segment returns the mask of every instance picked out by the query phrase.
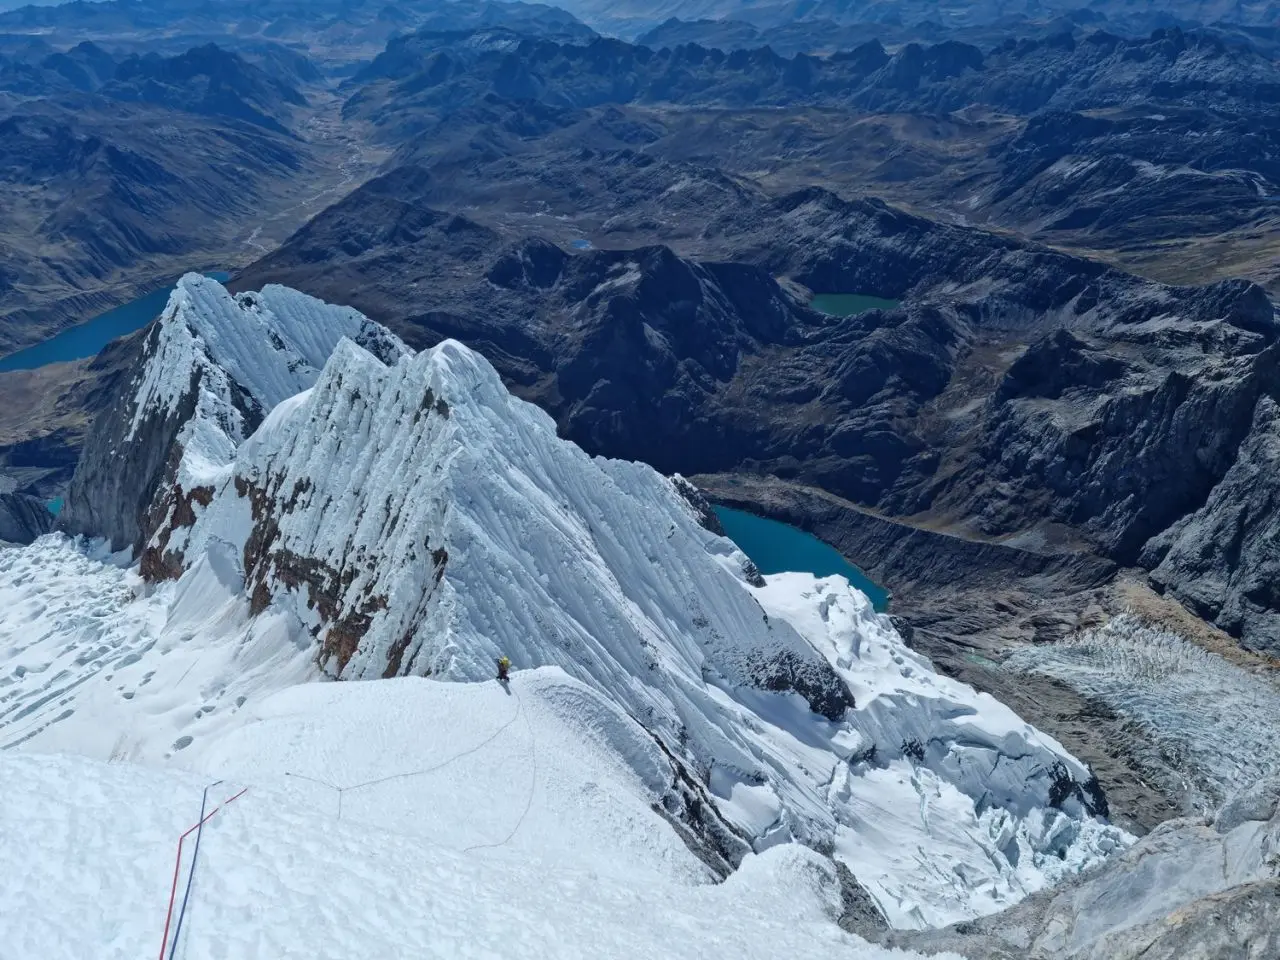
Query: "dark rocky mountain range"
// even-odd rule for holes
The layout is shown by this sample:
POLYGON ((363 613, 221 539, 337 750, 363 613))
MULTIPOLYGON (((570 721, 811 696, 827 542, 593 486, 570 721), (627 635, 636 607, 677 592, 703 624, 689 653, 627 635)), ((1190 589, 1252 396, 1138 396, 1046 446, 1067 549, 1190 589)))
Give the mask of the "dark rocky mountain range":
MULTIPOLYGON (((1034 551, 1086 551, 1123 566, 1161 564, 1171 527, 1206 509, 1254 430, 1267 431, 1267 398, 1279 395, 1274 309, 1261 288, 1239 281, 1181 290, 1152 284, 1098 264, 981 231, 937 224, 871 201, 846 201, 817 188, 773 198, 747 186, 623 152, 580 159, 581 166, 613 171, 614 218, 626 218, 627 198, 634 198, 640 224, 679 221, 687 197, 717 185, 719 215, 667 246, 573 253, 539 239, 510 241, 497 218, 487 226, 414 200, 437 187, 431 175, 407 168, 372 182, 329 210, 241 277, 245 287, 276 280, 328 298, 345 289, 356 305, 419 346, 453 335, 482 349, 521 390, 556 414, 563 433, 596 453, 645 459, 664 470, 687 472, 759 471, 809 483, 881 512, 976 538, 1016 543, 1034 551), (855 291, 904 300, 902 309, 837 320, 812 312, 790 290, 855 291), (416 312, 417 291, 430 291, 430 310, 416 312)), ((1280 650, 1280 611, 1263 605, 1238 618, 1221 605, 1208 617, 1252 647, 1280 650)), ((1225 544, 1216 568, 1231 592, 1254 590, 1225 544)), ((578 182, 566 157, 557 166, 568 183, 578 182)))
POLYGON ((602 38, 585 45, 534 39, 498 46, 471 43, 471 36, 429 33, 399 37, 355 80, 366 83, 356 105, 407 112, 453 106, 490 93, 512 100, 534 100, 560 106, 588 107, 606 103, 709 105, 727 107, 812 105, 866 111, 950 112, 977 106, 1024 114, 1046 109, 1089 110, 1135 104, 1172 104, 1220 110, 1252 110, 1280 99, 1280 66, 1259 51, 1239 50, 1214 34, 1171 29, 1132 41, 1097 30, 1080 40, 1067 33, 1040 40, 1009 41, 989 52, 953 40, 931 45, 909 44, 890 54, 876 39, 829 57, 781 56, 766 48, 728 52, 691 45, 659 50, 602 38))
POLYGON ((45 6, 25 6, 0 14, 0 35, 35 36, 61 49, 88 40, 129 52, 175 54, 210 43, 247 55, 259 50, 302 52, 327 72, 343 74, 378 54, 393 36, 417 29, 479 29, 507 26, 526 34, 585 41, 596 34, 562 9, 541 4, 492 0, 412 0, 390 4, 380 0, 311 1, 305 0, 224 0, 214 5, 193 0, 105 0, 45 6))
POLYGON ((1275 25, 1276 9, 1272 0, 1252 0, 1242 3, 1229 0, 1147 0, 1135 3, 1122 0, 1099 0, 1086 4, 1076 0, 1020 0, 998 3, 945 3, 938 0, 907 0, 888 4, 877 0, 815 0, 801 3, 787 0, 664 0, 654 3, 634 0, 560 0, 560 5, 600 31, 630 39, 672 26, 672 20, 704 25, 714 21, 727 22, 734 33, 741 37, 743 25, 754 29, 767 41, 777 31, 794 32, 811 24, 817 27, 857 27, 867 32, 904 31, 903 39, 938 39, 937 34, 966 39, 984 36, 991 27, 1026 34, 1028 24, 1061 21, 1100 25, 1117 32, 1139 36, 1161 27, 1206 25, 1219 22, 1262 27, 1275 25))
MULTIPOLYGON (((1081 35, 1087 31, 1101 28, 1123 35, 1133 35, 1123 26, 1084 8, 1061 15, 1036 19, 1008 16, 997 22, 964 26, 944 26, 933 19, 916 22, 848 22, 832 19, 799 19, 760 27, 744 20, 722 19, 683 20, 673 17, 635 37, 635 43, 655 49, 672 48, 691 44, 728 51, 766 47, 778 54, 789 57, 797 54, 826 55, 853 49, 873 38, 892 48, 908 43, 934 44, 950 39, 989 49, 1013 34, 1021 38, 1041 39, 1065 33, 1081 35)), ((1148 35, 1152 30, 1169 25, 1163 20, 1145 24, 1135 35, 1148 35)))
POLYGON ((988 50, 998 46, 1011 36, 1038 41, 1068 33, 1080 39, 1097 29, 1129 39, 1141 39, 1156 30, 1171 28, 1207 30, 1242 48, 1257 46, 1274 55, 1274 28, 1219 20, 1195 20, 1171 15, 1164 9, 1099 12, 1097 4, 1074 9, 1042 10, 1029 15, 1010 13, 985 21, 945 24, 936 19, 913 20, 894 15, 898 6, 881 5, 867 15, 883 14, 881 19, 861 22, 812 16, 761 25, 738 19, 681 19, 675 16, 634 37, 636 43, 653 48, 674 48, 688 44, 725 50, 768 48, 786 57, 801 54, 827 55, 854 48, 873 37, 893 48, 909 43, 933 44, 949 40, 963 42, 988 50))
POLYGON ((536 151, 549 139, 555 150, 573 141, 592 147, 623 143, 655 156, 713 166, 784 190, 820 182, 848 192, 869 192, 933 217, 1007 229, 1072 250, 1092 252, 1166 282, 1183 283, 1242 274, 1270 286, 1280 277, 1268 245, 1277 228, 1274 100, 1280 66, 1259 48, 1241 51, 1216 33, 1161 31, 1136 41, 1101 33, 1005 43, 988 52, 965 44, 909 45, 891 54, 875 41, 831 58, 781 57, 767 50, 726 53, 691 46, 658 52, 608 39, 571 47, 543 41, 477 43, 472 35, 424 33, 399 38, 365 71, 343 110, 345 117, 374 124, 379 140, 399 148, 399 160, 448 155, 451 163, 536 151), (608 105, 613 108, 590 122, 582 112, 608 105))
POLYGON ((300 91, 248 62, 236 54, 210 43, 174 57, 163 57, 157 54, 130 57, 120 64, 109 82, 101 86, 102 93, 115 99, 158 104, 190 112, 235 118, 282 132, 287 130, 289 108, 307 106, 307 100, 300 91))

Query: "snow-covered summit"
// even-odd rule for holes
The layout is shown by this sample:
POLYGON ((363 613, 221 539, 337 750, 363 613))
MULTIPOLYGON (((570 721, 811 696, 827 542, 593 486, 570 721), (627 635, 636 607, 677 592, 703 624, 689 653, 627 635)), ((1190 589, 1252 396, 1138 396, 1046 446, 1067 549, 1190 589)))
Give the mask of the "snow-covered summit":
MULTIPOLYGON (((148 503, 153 504, 138 572, 94 568, 95 590, 119 578, 117 628, 73 615, 48 633, 48 659, 77 677, 65 690, 18 669, 0 720, 0 741, 32 749, 90 744, 103 755, 103 729, 137 731, 120 750, 137 759, 206 756, 212 740, 230 744, 255 700, 308 677, 357 680, 419 675, 443 681, 482 681, 501 652, 519 669, 555 668, 635 726, 592 726, 618 764, 636 770, 643 800, 712 869, 723 874, 754 852, 797 841, 840 861, 889 923, 917 927, 989 912, 1105 856, 1126 838, 1096 818, 1100 801, 1087 768, 998 702, 936 674, 844 579, 782 574, 759 586, 736 547, 703 527, 688 489, 639 464, 593 458, 558 437, 550 417, 510 395, 485 359, 452 340, 413 356, 356 315, 277 288, 233 299, 209 280, 184 286, 149 342, 142 373, 106 434, 167 444, 148 503), (185 358, 195 385, 187 392, 158 365, 161 355, 185 358), (284 344, 269 362, 238 340, 265 332, 284 344), (140 576, 160 586, 138 601, 123 590, 140 576), (173 691, 195 682, 200 703, 173 691)), ((20 575, 13 608, 61 616, 73 605, 48 594, 62 574, 20 575)), ((5 563, 62 566, 90 576, 72 544, 47 539, 5 563)), ((296 718, 278 733, 292 742, 315 736, 316 723, 296 718)))
POLYGON ((134 409, 126 440, 137 439, 149 417, 176 415, 183 403, 189 403, 192 377, 200 379, 193 414, 181 437, 185 454, 176 480, 189 490, 209 480, 209 473, 228 462, 235 448, 277 404, 312 385, 340 339, 350 338, 390 362, 408 351, 396 337, 352 308, 335 306, 278 285, 267 285, 261 292, 232 295, 217 281, 190 273, 180 280, 158 321, 154 343, 134 393, 134 409))
POLYGON ((285 287, 270 284, 260 292, 232 295, 216 280, 191 273, 180 279, 163 312, 149 330, 134 376, 126 380, 86 446, 68 496, 62 529, 107 537, 119 548, 154 548, 146 561, 156 571, 167 566, 164 542, 150 542, 158 529, 201 502, 240 444, 278 403, 312 385, 339 340, 348 338, 389 363, 409 351, 397 337, 351 308, 334 306, 285 287))

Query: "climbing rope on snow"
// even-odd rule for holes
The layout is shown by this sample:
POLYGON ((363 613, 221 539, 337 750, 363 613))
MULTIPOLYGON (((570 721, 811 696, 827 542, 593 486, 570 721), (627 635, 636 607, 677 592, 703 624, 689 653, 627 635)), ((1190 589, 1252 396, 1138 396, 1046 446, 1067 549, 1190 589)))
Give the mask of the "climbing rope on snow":
POLYGON ((342 814, 343 794, 347 788, 341 787, 328 781, 321 779, 285 771, 284 776, 319 784, 333 790, 337 793, 338 801, 337 819, 342 820, 342 814))
MULTIPOLYGON (((249 788, 242 789, 206 813, 209 791, 224 782, 218 779, 203 788, 199 819, 178 837, 173 876, 158 960, 175 960, 196 872, 203 828, 218 812, 245 794, 249 788), (174 910, 185 841, 194 831, 196 835, 183 896, 174 925, 174 910), (173 927, 172 940, 169 934, 173 927)), ((516 709, 512 716, 482 741, 430 767, 382 777, 343 786, 318 778, 286 771, 285 776, 318 784, 334 790, 338 795, 338 819, 342 818, 342 802, 344 793, 396 780, 420 776, 434 772, 477 752, 497 738, 523 715, 529 740, 530 783, 522 812, 506 836, 497 842, 470 845, 463 849, 463 853, 502 847, 511 841, 522 826, 530 812, 538 781, 536 735, 520 694, 516 688, 516 709)))
MULTIPOLYGON (((502 840, 496 842, 472 845, 463 849, 463 854, 482 849, 491 849, 504 846, 512 840, 522 825, 530 811, 537 784, 537 771, 536 738, 527 713, 524 713, 526 726, 529 737, 530 767, 531 773, 530 784, 523 811, 510 831, 502 840)), ((519 704, 518 712, 522 711, 523 704, 518 689, 516 695, 519 704)))
POLYGON ((179 911, 169 952, 169 960, 174 960, 189 899, 202 835, 209 790, 223 781, 217 781, 204 787, 202 794, 200 813, 197 821, 196 838, 182 903, 179 911))
POLYGON ((205 786, 202 796, 200 818, 178 838, 174 872, 159 956, 159 960, 165 960, 166 947, 170 946, 169 932, 173 918, 173 914, 184 843, 187 837, 194 831, 198 834, 180 912, 169 952, 169 960, 174 958, 182 923, 187 907, 196 865, 196 857, 199 847, 199 839, 203 827, 219 810, 233 802, 245 793, 248 788, 243 789, 217 806, 206 815, 208 791, 224 781, 219 780, 205 786))
POLYGON ((285 776, 320 784, 334 790, 338 795, 338 820, 342 819, 343 798, 346 793, 396 780, 423 776, 437 771, 475 753, 496 739, 519 718, 523 710, 523 702, 516 691, 517 707, 513 715, 490 735, 475 745, 441 762, 426 768, 400 773, 342 786, 317 778, 286 771, 285 776))

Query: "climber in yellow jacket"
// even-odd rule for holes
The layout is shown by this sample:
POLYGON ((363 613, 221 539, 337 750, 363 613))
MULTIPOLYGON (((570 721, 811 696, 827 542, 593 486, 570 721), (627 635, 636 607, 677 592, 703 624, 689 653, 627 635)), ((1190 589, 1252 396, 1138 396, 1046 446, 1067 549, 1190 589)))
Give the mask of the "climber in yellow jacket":
POLYGON ((508 657, 504 653, 497 661, 497 678, 499 681, 506 682, 509 680, 509 671, 511 663, 508 657))

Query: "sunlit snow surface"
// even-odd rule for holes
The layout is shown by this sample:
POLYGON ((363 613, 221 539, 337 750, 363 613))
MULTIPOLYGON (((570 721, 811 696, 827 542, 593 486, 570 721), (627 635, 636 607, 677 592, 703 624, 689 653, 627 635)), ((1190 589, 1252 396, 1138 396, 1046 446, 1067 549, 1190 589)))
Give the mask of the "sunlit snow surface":
MULTIPOLYGON (((639 872, 624 877, 571 862, 522 857, 505 850, 461 852, 451 848, 449 832, 429 838, 329 816, 325 809, 270 786, 257 785, 213 818, 202 835, 199 865, 177 955, 187 960, 247 960, 251 958, 331 958, 335 960, 388 960, 392 958, 687 958, 691 960, 885 960, 908 955, 871 947, 838 929, 839 891, 830 865, 810 851, 792 844, 751 858, 725 884, 696 886, 639 872)), ((204 776, 68 757, 0 754, 0 861, 0 902, 4 907, 5 960, 108 960, 156 956, 160 947, 177 836, 197 818, 204 776)), ((524 798, 517 781, 485 798, 486 816, 514 819, 524 798)), ((394 745, 371 734, 365 742, 372 749, 390 750, 394 745)), ((215 796, 220 801, 243 784, 227 782, 215 796)), ((478 716, 462 715, 454 732, 478 716)), ((608 847, 592 849, 603 864, 608 847)))
MULTIPOLYGON (((519 860, 526 878, 542 864, 670 884, 705 884, 710 875, 657 810, 670 796, 678 754, 683 775, 697 777, 744 846, 791 863, 798 840, 843 860, 896 926, 939 924, 996 910, 1127 843, 1125 834, 1093 819, 1072 799, 1051 810, 1048 797, 1065 776, 1083 783, 1086 768, 1000 703, 935 673, 843 578, 781 573, 760 589, 745 582, 743 557, 730 542, 703 529, 671 481, 640 465, 592 458, 558 438, 551 418, 509 395, 485 360, 451 340, 413 357, 357 315, 279 288, 234 301, 213 282, 197 278, 180 284, 139 386, 141 401, 164 414, 189 376, 156 365, 188 363, 210 388, 184 432, 180 483, 200 481, 214 491, 190 527, 174 526, 167 548, 182 551, 181 579, 152 586, 93 546, 52 535, 25 549, 0 552, 0 748, 23 753, 65 751, 103 760, 182 767, 250 785, 310 822, 314 831, 391 831, 450 853, 519 860), (343 605, 378 598, 349 661, 324 667, 355 683, 318 683, 317 642, 327 628, 311 596, 247 547, 267 521, 273 550, 328 570, 343 605), (243 441, 231 395, 259 401, 266 420, 243 441), (487 678, 496 652, 508 652, 518 669, 510 697, 487 678), (279 344, 272 363, 236 346, 237 331, 279 344), (247 559, 267 599, 264 612, 251 618, 245 585, 247 559), (824 718, 796 689, 828 697, 824 718), (389 670, 435 677, 378 682, 389 670), (353 328, 383 359, 340 335, 353 328), (857 707, 829 699, 845 685, 857 707), (324 343, 338 344, 317 372, 324 343)), ((805 955, 805 949, 770 944, 764 955, 805 955)))

